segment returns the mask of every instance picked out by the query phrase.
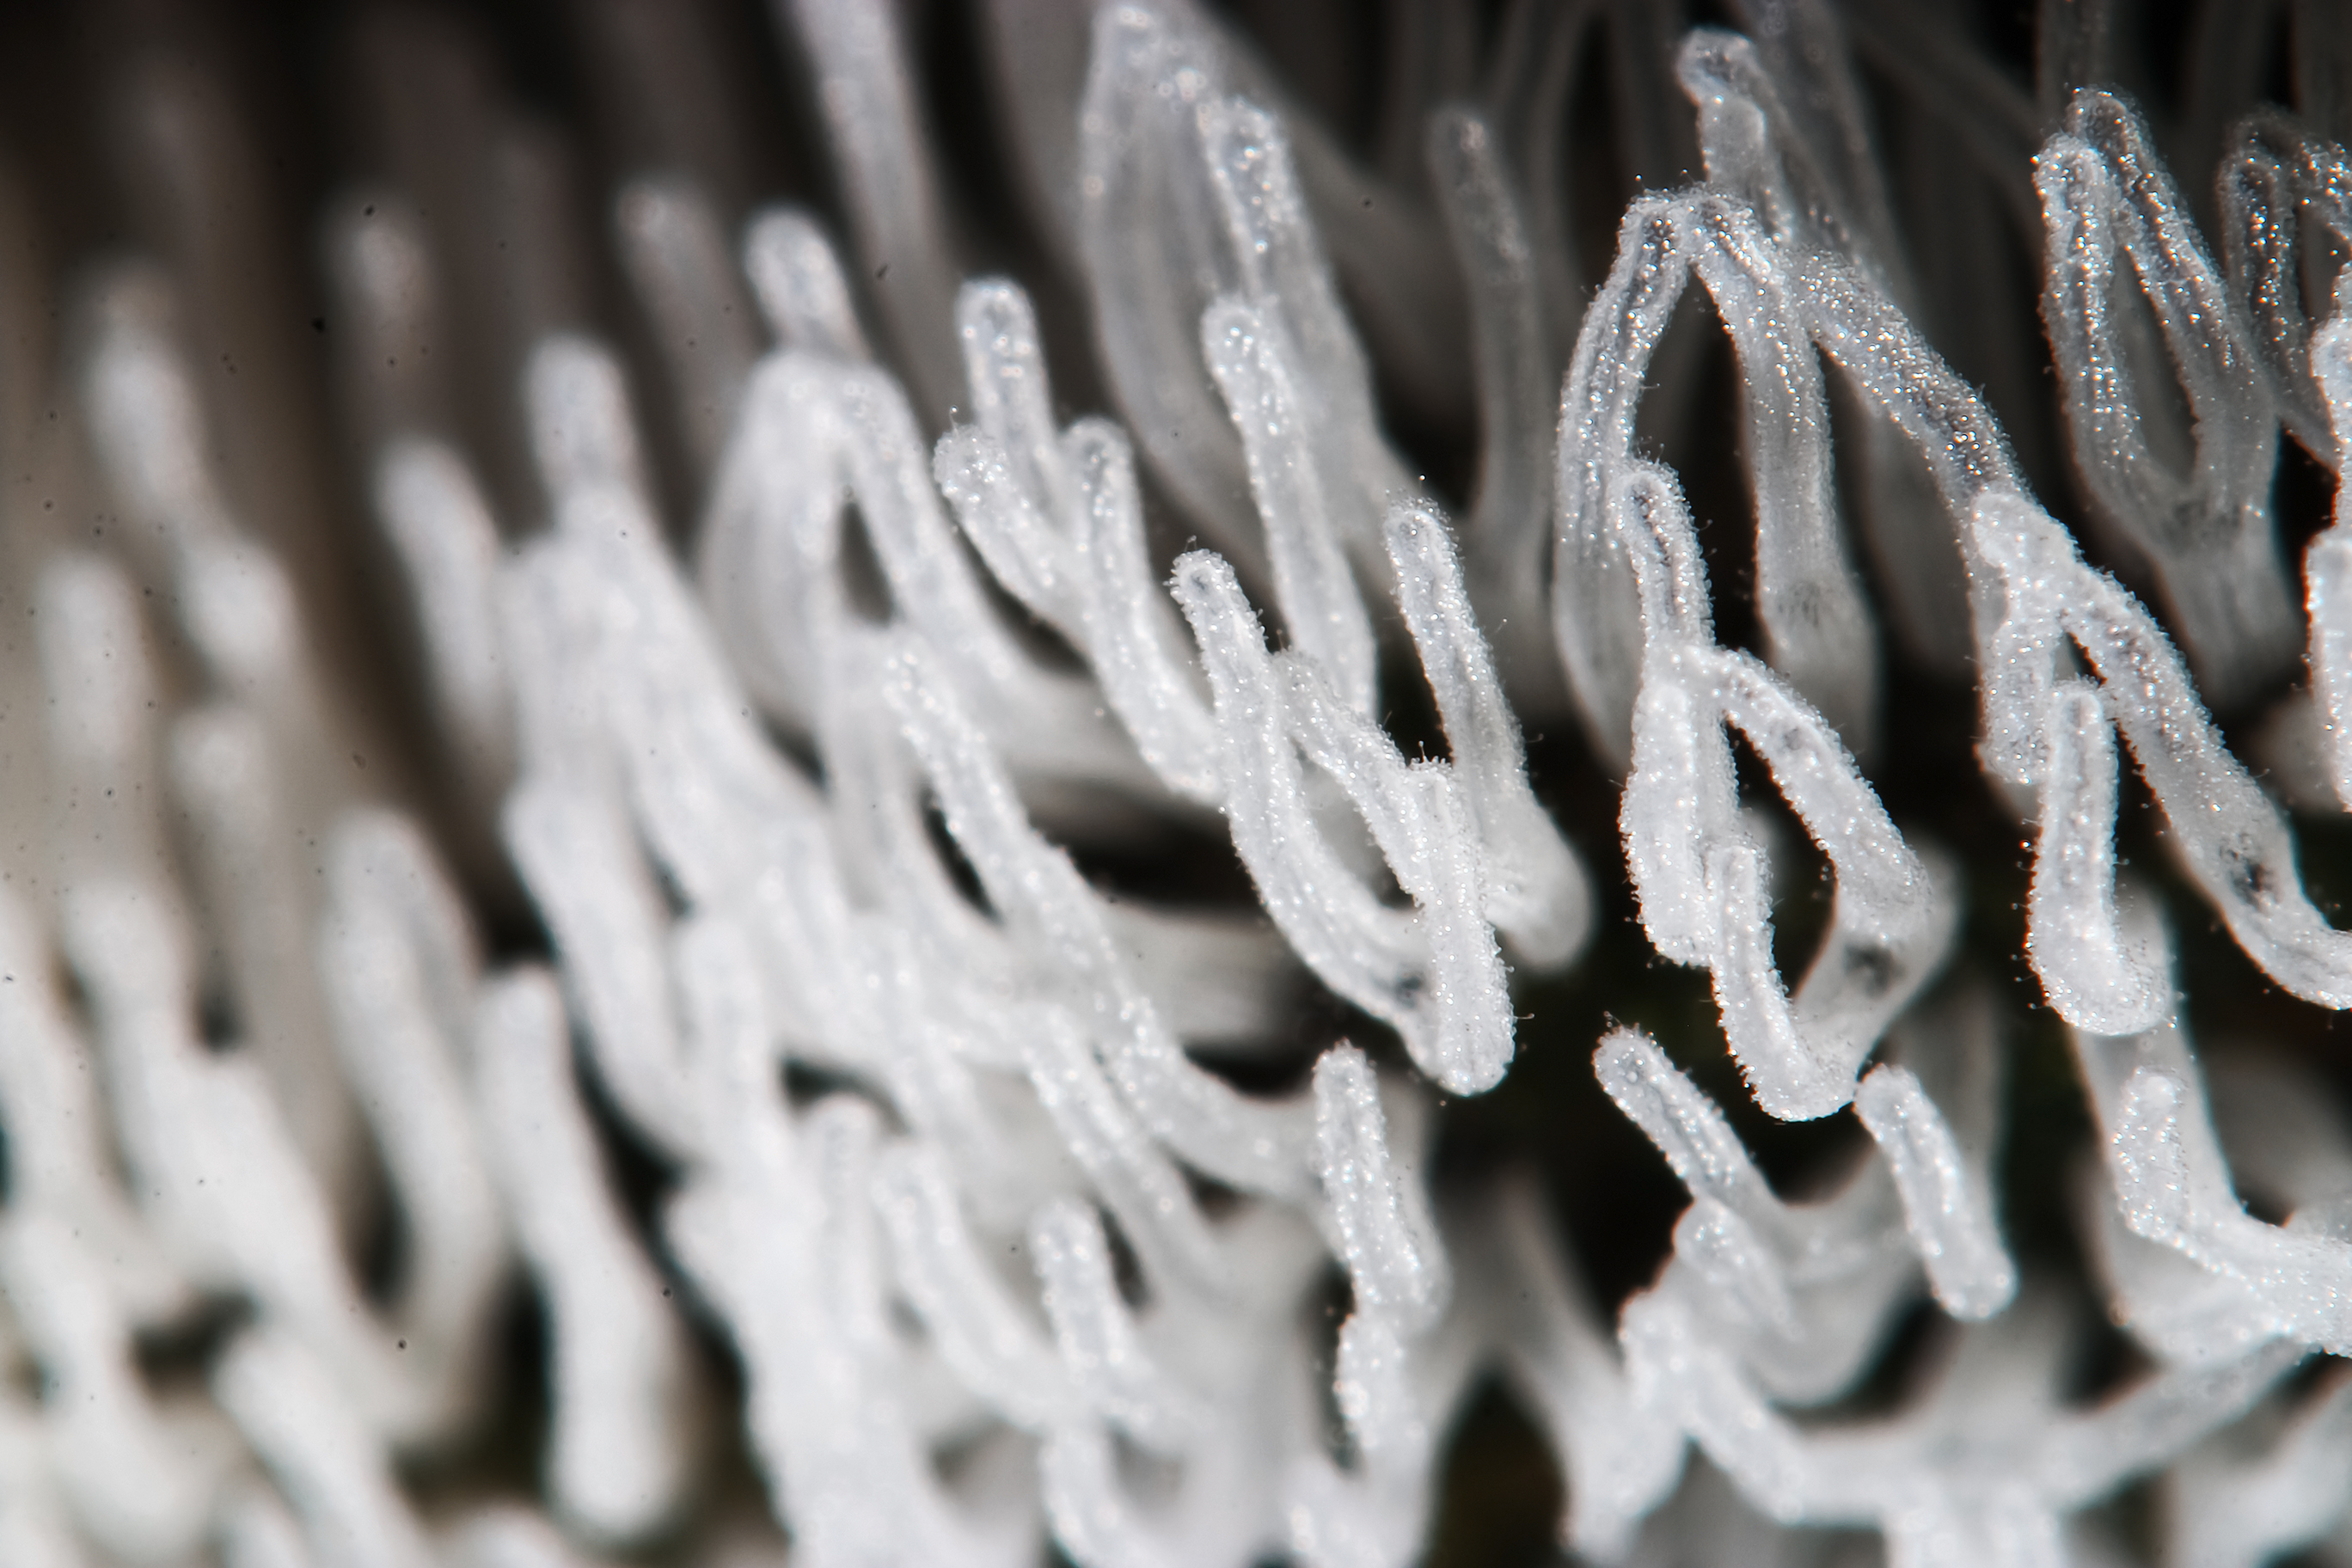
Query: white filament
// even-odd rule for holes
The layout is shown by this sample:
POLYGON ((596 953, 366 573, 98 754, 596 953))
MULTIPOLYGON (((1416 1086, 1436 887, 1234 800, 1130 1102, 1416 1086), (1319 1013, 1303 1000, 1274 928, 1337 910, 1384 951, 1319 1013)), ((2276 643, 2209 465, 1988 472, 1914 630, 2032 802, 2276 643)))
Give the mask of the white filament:
MULTIPOLYGON (((795 1562, 1014 1565, 1055 1548, 1085 1565, 1405 1564, 1428 1545, 1454 1423, 1488 1372, 1535 1417, 1568 1479, 1563 1540, 1593 1560, 1752 1561, 1788 1544, 1766 1519, 1886 1536, 1891 1561, 2047 1564, 2092 1538, 2074 1516, 2163 1469, 2168 1551, 2182 1563, 2250 1562, 2320 1538, 2352 1499, 2341 1384, 2273 1394, 2311 1348, 2352 1347, 2352 1140, 2295 1075, 2192 1055, 2153 896, 2118 880, 2119 733, 2189 882, 2286 990, 2352 1002, 2352 947, 2304 890, 2286 818, 2223 744, 2191 667, 2234 705, 2261 691, 2294 639, 2268 512, 2277 426, 2338 466, 2352 343, 2342 313, 2305 331, 2305 285, 2347 230, 2339 152, 2273 117, 2236 133, 2217 270, 2120 100, 2080 93, 2042 163, 2044 299, 2093 510, 2147 559, 2188 657, 2023 486, 1987 405, 1925 346, 1916 286, 1872 156, 1844 28, 1880 49, 1906 25, 1816 1, 1755 11, 1759 42, 1703 31, 1674 69, 1696 110, 1710 184, 1643 197, 1568 365, 1555 450, 1541 221, 1523 225, 1510 106, 1444 110, 1427 142, 1445 221, 1472 279, 1483 479, 1459 539, 1403 471, 1330 259, 1362 264, 1354 175, 1332 146, 1264 106, 1265 73, 1188 5, 1098 6, 1076 115, 1074 258, 1106 385, 1126 420, 1063 422, 1046 327, 1017 285, 958 286, 900 18, 796 3, 782 10, 814 68, 856 287, 812 218, 759 215, 736 255, 690 173, 641 177, 619 195, 616 238, 667 390, 656 442, 638 425, 621 358, 531 300, 520 386, 546 516, 501 519, 446 411, 361 366, 374 517, 399 563, 437 742, 478 830, 454 874, 423 829, 382 805, 408 782, 370 775, 307 626, 305 580, 242 530, 251 478, 215 458, 219 393, 180 341, 166 276, 137 265, 103 275, 75 350, 68 434, 100 484, 105 559, 25 529, 26 650, 0 647, 37 733, 0 899, 0 1561, 575 1563, 581 1547, 721 1561, 690 1311, 732 1350, 740 1419, 795 1562), (1732 1058, 1764 1112, 1788 1121, 1853 1104, 1870 1142, 1801 1197, 1748 1155, 1731 1119, 1658 1042, 1613 1027, 1593 1065, 1606 1093, 1661 1151, 1690 1202, 1612 1344, 1528 1177, 1437 1158, 1432 1097, 1495 1088, 1601 901, 1528 773, 1534 722, 1560 673, 1623 780, 1618 824, 1643 931, 1667 960, 1706 969, 1732 1058), (2104 1305, 2150 1363, 2105 1403, 2068 1398, 2057 1299, 2005 1244, 1997 1194, 1998 1034, 1987 990, 1939 975, 1965 914, 1957 868, 1906 834, 1864 775, 1910 716, 1882 714, 1877 637, 1838 517, 1842 455, 1902 611, 1967 578, 1967 626, 1994 778, 2038 794, 2027 954, 2073 1030, 2101 1157, 2077 1194, 2104 1305), (1724 645, 1685 487, 1635 429, 1692 279, 1723 322, 1739 367, 1763 658, 1724 645), (536 1290, 550 1345, 541 1506, 435 1500, 429 1530, 401 1476, 479 1439, 518 1280, 536 1290), (1170 907, 1130 898, 1097 858, 1143 827, 1223 833, 1264 908, 1170 907), (1786 836, 1741 801, 1735 737, 1834 874, 1834 901, 1794 985, 1775 951, 1786 836), (1801 1415, 1853 1394, 1916 1302, 1967 1324, 1883 1417, 1801 1415), (1244 1058, 1304 1077, 1309 982, 1355 1010, 1310 1077, 1284 1094, 1244 1092, 1203 1059, 1244 1058), (1404 682, 1425 678, 1444 734, 1444 760, 1412 758, 1387 725, 1404 682), (166 1388, 142 1353, 215 1321, 203 1378, 166 1388), (672 555, 656 468, 699 497, 691 577, 672 555), (468 895, 556 965, 485 960, 468 895), (1857 394, 1862 437, 1833 452, 1827 376, 1857 394), (394 1226, 399 1265, 362 1282, 369 1224, 394 1226), (608 1140, 656 1167, 642 1221, 608 1140), (2185 393, 2188 428, 2144 395, 2150 369, 2185 393)), ((2305 559, 2311 710, 2352 802, 2352 551, 2332 529, 2305 559)), ((421 222, 368 233, 378 332, 415 329, 437 274, 421 222)), ((1664 85, 1643 6, 1612 0, 1609 31, 1664 85)), ((1599 10, 1545 20, 1568 81, 1599 10)), ((1410 256, 1346 295, 1394 315, 1410 256)))
POLYGON ((2069 1023, 2098 1034, 2128 1034, 2153 1026, 2166 1012, 2169 1001, 2144 957, 2126 947, 2116 904, 2113 835, 2116 810, 2116 757, 2112 728, 2094 686, 2072 680, 2052 692, 2044 740, 2042 842, 2037 846, 2031 897, 2028 947, 2054 1007, 2069 1023))
POLYGON ((2108 525, 2147 556, 2200 674, 2221 701, 2231 702, 2289 657, 2292 617, 2266 502, 2277 431, 2242 322, 2135 114, 2106 92, 2084 91, 2069 108, 2066 129, 2037 158, 2036 179, 2049 228, 2044 315, 2063 378, 2078 464, 2108 525), (2189 404, 2191 452, 2171 451, 2165 434, 2144 427, 2124 340, 2132 325, 2116 315, 2115 265, 2119 251, 2128 257, 2189 404), (2189 486, 2171 476, 2184 469, 2196 477, 2189 486))
POLYGON ((621 1539, 640 1535, 677 1513, 691 1483, 697 1391, 682 1328, 647 1260, 631 1241, 574 1084, 562 1007, 545 976, 526 973, 497 982, 483 994, 473 1052, 486 1132, 520 1245, 548 1304, 557 1390, 547 1480, 560 1510, 595 1537, 621 1539))

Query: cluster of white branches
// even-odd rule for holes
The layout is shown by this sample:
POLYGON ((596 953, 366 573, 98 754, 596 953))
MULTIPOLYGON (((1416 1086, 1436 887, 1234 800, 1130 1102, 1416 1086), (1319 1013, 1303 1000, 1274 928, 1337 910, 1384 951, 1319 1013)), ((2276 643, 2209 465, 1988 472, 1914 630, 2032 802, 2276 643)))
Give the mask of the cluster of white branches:
MULTIPOLYGON (((739 1421, 793 1562, 825 1566, 1038 1562, 1048 1539, 1086 1568, 1415 1560, 1449 1425, 1479 1380, 1499 1373, 1547 1436, 1568 1484, 1562 1542, 1594 1561, 1814 1560, 1797 1526, 1870 1527, 1904 1565, 2106 1561, 2116 1548, 2077 1516, 2164 1471, 2168 1563, 2254 1563, 2336 1531, 2352 1505, 2352 1384, 2281 1391, 2313 1351, 2352 1352, 2352 1137, 2284 1068, 2198 1068, 2180 1022, 2164 918, 2144 886, 2118 878, 2118 734, 2187 879, 2247 955, 2296 996, 2352 1005, 2352 939, 2303 889, 2285 815, 2223 743, 2193 684, 2239 702, 2294 659, 2294 580, 2268 510, 2280 430, 2338 468, 2352 375, 2326 242, 2352 243, 2352 167, 2333 145, 2276 114, 2249 123, 2224 169, 2220 265, 2120 99, 2077 92, 2033 168, 2047 237, 2043 313, 2101 539, 2154 582, 2166 623, 2085 560, 2030 491, 1984 402, 1928 349, 1843 40, 1826 11, 1797 5, 1766 43, 1703 29, 1678 56, 1708 176, 1627 213, 1555 404, 1557 211, 1527 199, 1493 119, 1453 109, 1426 153, 1467 283, 1484 442, 1479 496, 1457 528, 1405 469, 1310 210, 1341 156, 1290 132, 1245 55, 1178 0, 1098 10, 1073 137, 1067 241, 1128 425, 1059 421, 1028 297, 1002 279, 957 283, 888 8, 787 6, 819 79, 855 245, 905 260, 880 321, 913 392, 870 349, 843 264, 808 216, 774 209, 731 245, 688 180, 647 179, 616 203, 625 268, 669 350, 700 515, 674 531, 651 479, 620 361, 571 331, 532 348, 520 393, 545 519, 516 547, 463 443, 394 421, 370 454, 372 505, 416 613, 428 697, 457 791, 487 817, 551 943, 552 962, 487 963, 465 899, 418 826, 376 802, 284 570, 240 523, 173 321, 170 283, 135 263, 92 283, 67 406, 116 508, 110 553, 52 552, 4 662, 39 799, 10 804, 11 830, 39 842, 0 890, 0 1562, 237 1567, 575 1564, 677 1534, 705 1506, 706 1457, 739 1421), (1654 1041, 1625 1027, 1598 1043, 1605 1091, 1689 1189, 1657 1278, 1611 1334, 1525 1177, 1432 1194, 1435 1099, 1494 1088, 1510 1067, 1514 973, 1576 961, 1595 920, 1587 871, 1532 789, 1508 686, 1523 711, 1573 712, 1624 777, 1619 822, 1639 918, 1663 957, 1706 972, 1730 1051, 1761 1110, 1790 1121, 1853 1106, 1870 1144, 1828 1191, 1776 1194, 1716 1106, 1654 1041), (1996 1210, 2004 1031, 1980 981, 1948 973, 1969 894, 1956 859, 1890 816, 1864 763, 1904 743, 1881 707, 1879 634, 1843 521, 1829 432, 1841 383, 1861 420, 1847 447, 1859 519, 1905 604, 1964 601, 1990 774, 2035 825, 2028 956, 2073 1032, 2102 1154, 2076 1208, 2108 1309, 2146 1369, 2088 1405, 2072 1399, 2072 1306, 2057 1281, 2020 1278, 1996 1210), (1698 531, 1678 479, 1637 439, 1637 412, 1677 371, 1669 331, 1697 280, 1739 368, 1760 657, 1719 643, 1698 531), (540 1497, 421 1508, 400 1468, 461 1445, 500 1398, 505 1302, 527 1280, 546 1326, 540 1497), (1115 840, 1141 819, 1226 832, 1264 918, 1114 898, 1064 847, 1115 840), (1327 1049, 1304 1090, 1237 1090, 1199 1056, 1277 1048, 1307 977, 1395 1037, 1418 1078, 1327 1049), (1827 929, 1792 988, 1772 928, 1775 837, 1741 805, 1734 734, 1833 869, 1827 929), (1923 1299, 1966 1327, 1890 1416, 1803 1415, 1854 1394, 1923 1299), (1423 679, 1447 756, 1408 757, 1383 726, 1383 694, 1423 679), (1155 556, 1135 443, 1151 480, 1211 540, 1155 556), (614 1127, 664 1173, 648 1217, 614 1163, 614 1127), (740 1412, 720 1410, 692 1316, 731 1349, 740 1412), (353 1265, 366 1236, 394 1226, 389 1286, 353 1265), (194 1376, 155 1374, 153 1346, 198 1345, 194 1376), (2175 378, 2184 419, 2157 417, 2150 377, 2175 378)), ((2342 520, 2310 548, 2308 686, 2275 715, 2285 773, 2352 801, 2352 541, 2342 520)), ((334 265, 361 319, 385 338, 424 307, 429 242, 390 202, 337 231, 334 265)))

